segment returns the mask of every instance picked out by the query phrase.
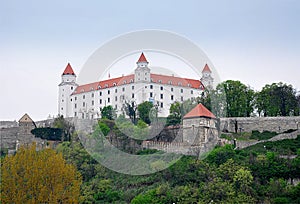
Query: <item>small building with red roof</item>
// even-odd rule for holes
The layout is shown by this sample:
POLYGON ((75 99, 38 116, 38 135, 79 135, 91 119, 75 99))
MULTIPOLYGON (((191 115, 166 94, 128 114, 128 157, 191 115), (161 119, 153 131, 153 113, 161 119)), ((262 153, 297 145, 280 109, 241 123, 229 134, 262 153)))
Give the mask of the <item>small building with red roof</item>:
POLYGON ((212 147, 212 148, 217 144, 219 136, 218 134, 217 125, 217 119, 215 115, 202 104, 198 104, 189 112, 183 117, 183 142, 189 144, 196 146, 204 147, 207 148, 212 147))
MULTIPOLYGON (((152 73, 147 59, 145 53, 142 53, 136 62, 137 66, 134 70, 134 73, 127 75, 89 83, 87 84, 76 84, 76 75, 70 63, 68 63, 62 74, 62 80, 59 86, 59 93, 58 114, 67 117, 90 118, 97 118, 101 117, 101 111, 103 107, 110 105, 115 109, 118 115, 124 113, 124 106, 125 102, 134 102, 136 105, 146 101, 152 102, 158 110, 159 117, 167 117, 169 114, 169 109, 172 103, 177 102, 182 102, 188 99, 201 97, 203 92, 206 87, 200 79, 193 79, 173 76, 172 74, 166 75, 156 73, 152 73)), ((205 65, 203 73, 207 73, 209 69, 208 65, 205 65)))

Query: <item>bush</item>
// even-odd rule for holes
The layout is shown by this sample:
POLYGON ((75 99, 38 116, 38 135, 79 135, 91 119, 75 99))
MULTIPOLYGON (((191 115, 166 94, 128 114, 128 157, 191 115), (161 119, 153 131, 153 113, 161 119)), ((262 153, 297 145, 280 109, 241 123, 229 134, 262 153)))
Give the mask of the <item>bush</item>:
POLYGON ((58 128, 53 128, 47 127, 45 128, 36 128, 32 130, 31 131, 32 134, 36 136, 34 137, 39 137, 39 138, 48 140, 57 141, 67 141, 67 138, 61 137, 63 136, 63 132, 62 129, 58 128))
POLYGON ((250 139, 262 140, 266 140, 271 138, 279 134, 275 133, 277 132, 263 131, 261 134, 259 131, 255 130, 253 131, 252 132, 252 133, 250 137, 250 139))

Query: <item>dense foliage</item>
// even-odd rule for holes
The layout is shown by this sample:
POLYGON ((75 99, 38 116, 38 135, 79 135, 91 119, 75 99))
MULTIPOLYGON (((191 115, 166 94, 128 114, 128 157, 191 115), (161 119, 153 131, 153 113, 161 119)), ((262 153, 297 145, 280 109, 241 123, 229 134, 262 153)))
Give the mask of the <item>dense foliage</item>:
POLYGON ((67 164, 63 158, 62 154, 57 154, 54 150, 48 149, 36 151, 36 146, 32 145, 30 148, 21 147, 14 156, 6 156, 1 163, 1 199, 2 203, 78 203, 80 195, 81 176, 73 165, 67 164))
MULTIPOLYGON (((88 155, 78 142, 66 142, 61 144, 58 148, 69 162, 76 165, 78 169, 83 175, 84 183, 81 190, 82 198, 82 203, 198 203, 207 203, 211 202, 224 203, 299 203, 300 185, 294 186, 287 181, 291 179, 300 178, 300 160, 299 156, 293 159, 282 158, 281 154, 287 155, 300 154, 299 136, 297 139, 263 143, 248 148, 244 150, 234 150, 232 146, 228 145, 223 147, 218 147, 208 154, 204 160, 200 160, 195 157, 187 156, 183 156, 179 161, 169 168, 151 175, 139 176, 135 176, 125 175, 110 171, 99 164, 88 155), (290 149, 285 152, 284 149, 290 149)), ((139 151, 138 154, 153 154, 156 150, 146 150, 144 151, 139 151)))
POLYGON ((63 133, 62 129, 58 128, 53 128, 47 127, 45 128, 36 128, 32 130, 31 131, 32 134, 36 136, 34 137, 39 137, 39 138, 48 140, 53 141, 62 141, 63 137, 63 133))

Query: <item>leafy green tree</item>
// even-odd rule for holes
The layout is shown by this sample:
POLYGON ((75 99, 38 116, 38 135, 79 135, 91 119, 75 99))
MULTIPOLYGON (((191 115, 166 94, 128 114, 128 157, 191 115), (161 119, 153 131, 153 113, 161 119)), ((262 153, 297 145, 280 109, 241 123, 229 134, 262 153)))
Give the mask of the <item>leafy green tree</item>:
POLYGON ((139 118, 145 122, 145 123, 150 124, 151 122, 149 115, 152 108, 153 108, 153 104, 151 102, 147 101, 144 102, 138 105, 137 110, 138 110, 139 118))
POLYGON ((106 118, 107 119, 112 120, 116 118, 116 113, 112 106, 110 104, 109 106, 105 106, 101 111, 101 114, 102 118, 106 118))
POLYGON ((36 151, 36 145, 33 145, 28 148, 21 147, 15 155, 11 156, 6 156, 1 167, 1 199, 3 203, 78 203, 80 194, 80 186, 82 182, 80 173, 78 173, 74 165, 68 164, 66 162, 63 158, 62 154, 57 154, 54 150, 48 149, 36 151))
POLYGON ((299 115, 299 101, 297 98, 296 94, 296 90, 290 85, 284 84, 281 82, 279 83, 274 83, 270 85, 268 84, 264 86, 260 92, 256 94, 256 107, 258 111, 259 115, 265 116, 288 116, 292 115, 296 116, 299 115))
POLYGON ((254 91, 249 87, 248 87, 239 81, 228 80, 224 82, 223 82, 217 86, 216 90, 216 94, 219 95, 218 98, 226 97, 226 100, 223 100, 223 104, 219 102, 221 104, 219 104, 221 108, 226 109, 226 117, 248 117, 253 113, 254 107, 254 91))

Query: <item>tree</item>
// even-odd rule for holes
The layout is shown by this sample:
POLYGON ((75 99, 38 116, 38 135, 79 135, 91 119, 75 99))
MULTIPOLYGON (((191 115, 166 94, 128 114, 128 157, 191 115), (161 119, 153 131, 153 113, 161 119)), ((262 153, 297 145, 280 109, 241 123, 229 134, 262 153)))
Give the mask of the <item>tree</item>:
POLYGON ((55 119, 53 125, 54 128, 58 128, 62 130, 62 140, 65 141, 70 141, 71 137, 71 136, 74 132, 75 128, 74 125, 69 122, 61 115, 62 116, 60 116, 56 118, 55 119))
POLYGON ((107 119, 112 120, 116 118, 116 114, 115 111, 111 105, 107 106, 106 106, 101 110, 101 114, 102 118, 106 118, 107 119))
POLYGON ((138 105, 137 109, 139 114, 139 118, 145 122, 145 123, 150 124, 151 122, 149 115, 150 112, 153 107, 153 104, 151 102, 147 101, 144 102, 138 105))
POLYGON ((48 149, 36 151, 36 145, 33 145, 28 148, 21 147, 14 156, 6 156, 1 167, 2 177, 1 199, 3 203, 78 203, 80 194, 80 186, 82 182, 81 177, 74 166, 66 163, 61 154, 57 154, 54 150, 48 149))
POLYGON ((218 95, 222 96, 222 95, 227 97, 224 101, 223 99, 223 104, 219 104, 222 105, 220 106, 226 109, 226 117, 248 117, 253 113, 254 107, 254 91, 249 87, 248 87, 239 81, 228 80, 224 82, 223 82, 217 86, 216 90, 218 95))
POLYGON ((297 98, 296 94, 296 90, 290 85, 284 84, 281 82, 279 83, 274 83, 270 85, 269 84, 265 85, 261 91, 256 95, 256 107, 258 111, 259 115, 268 116, 288 116, 292 115, 296 116, 299 115, 299 101, 297 98))
POLYGON ((129 116, 130 120, 131 118, 132 123, 136 124, 136 117, 137 111, 137 107, 135 103, 136 102, 132 102, 130 103, 126 101, 125 102, 124 106, 123 104, 123 109, 127 116, 129 116))

